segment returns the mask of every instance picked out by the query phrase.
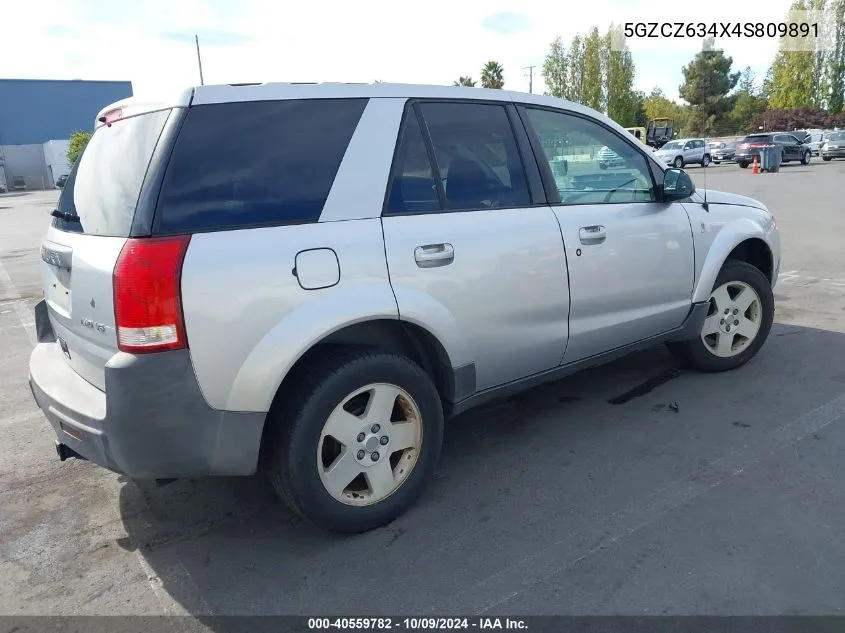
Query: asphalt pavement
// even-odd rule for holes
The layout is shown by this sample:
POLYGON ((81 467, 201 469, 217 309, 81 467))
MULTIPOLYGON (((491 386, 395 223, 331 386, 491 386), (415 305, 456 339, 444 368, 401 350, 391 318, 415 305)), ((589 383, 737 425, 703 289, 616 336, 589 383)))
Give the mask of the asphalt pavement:
POLYGON ((437 476, 415 508, 387 527, 354 537, 329 536, 301 523, 278 503, 268 484, 257 478, 181 481, 162 487, 135 483, 83 461, 57 461, 52 432, 35 407, 27 383, 27 359, 34 338, 32 308, 40 296, 38 246, 57 194, 52 192, 0 197, 0 425, 3 434, 0 490, 0 614, 195 614, 212 631, 225 628, 201 616, 240 614, 518 614, 839 614, 845 605, 845 507, 842 493, 845 483, 845 161, 814 162, 808 166, 785 166, 780 173, 754 175, 731 164, 689 170, 698 185, 758 197, 774 212, 784 241, 781 279, 776 288, 776 325, 759 356, 739 371, 715 375, 679 372, 663 348, 643 352, 463 415, 450 423, 437 476))

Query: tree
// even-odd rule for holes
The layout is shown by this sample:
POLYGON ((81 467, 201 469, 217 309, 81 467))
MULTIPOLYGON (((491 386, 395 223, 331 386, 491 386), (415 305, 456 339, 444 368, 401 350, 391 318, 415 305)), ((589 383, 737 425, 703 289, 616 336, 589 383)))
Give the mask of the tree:
POLYGON ((582 77, 582 104, 599 111, 603 111, 605 106, 605 93, 602 78, 602 66, 601 62, 602 50, 602 40, 596 27, 592 27, 591 31, 584 41, 582 77))
POLYGON ((765 111, 767 107, 767 99, 762 95, 762 91, 757 88, 754 74, 750 67, 746 67, 741 73, 737 87, 737 91, 733 97, 733 105, 729 117, 730 129, 720 130, 732 133, 748 131, 749 122, 757 115, 765 111))
POLYGON ((562 42, 561 38, 557 37, 551 45, 550 50, 544 61, 542 72, 548 95, 563 98, 568 97, 568 83, 567 79, 568 71, 568 58, 565 47, 562 42))
POLYGON ((569 61, 568 75, 567 98, 573 102, 583 103, 584 98, 583 94, 584 80, 583 72, 584 60, 584 43, 580 35, 576 34, 572 39, 568 55, 569 61))
POLYGON ((826 72, 828 79, 829 93, 827 101, 828 112, 835 114, 845 111, 843 107, 845 103, 845 0, 834 0, 829 8, 829 15, 828 24, 833 37, 832 49, 829 54, 826 72))
POLYGON ((503 73, 503 67, 496 61, 491 60, 486 63, 482 70, 481 79, 482 87, 486 88, 499 89, 503 88, 504 84, 503 73))
POLYGON ((453 82, 453 86, 475 87, 476 83, 471 77, 467 76, 460 76, 458 80, 453 82))
POLYGON ((628 127, 635 126, 642 101, 633 90, 635 71, 634 63, 630 52, 626 46, 621 50, 614 50, 614 40, 623 41, 621 29, 612 25, 603 40, 605 65, 605 88, 607 115, 622 125, 628 127))
MULTIPOLYGON (((786 37, 781 39, 780 48, 773 62, 771 70, 770 99, 771 108, 790 109, 819 105, 819 65, 817 61, 819 53, 814 50, 804 50, 804 40, 797 38, 786 37)), ((800 22, 800 17, 794 11, 808 11, 808 6, 804 0, 797 0, 792 4, 786 22, 800 22)))
POLYGON ((691 131, 698 134, 704 134, 713 130, 732 105, 727 95, 736 86, 741 73, 731 73, 732 57, 726 57, 722 50, 712 50, 714 38, 708 38, 705 42, 703 50, 697 54, 689 64, 683 67, 684 82, 679 88, 679 95, 693 107, 690 118, 691 131))
POLYGON ((67 155, 67 164, 72 167, 86 146, 92 136, 92 132, 82 131, 76 131, 71 134, 68 145, 67 155))

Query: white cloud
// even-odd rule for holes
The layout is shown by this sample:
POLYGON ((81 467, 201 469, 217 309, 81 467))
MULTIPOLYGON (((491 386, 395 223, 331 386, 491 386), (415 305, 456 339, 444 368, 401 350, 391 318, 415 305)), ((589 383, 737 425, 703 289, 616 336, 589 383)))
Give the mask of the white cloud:
MULTIPOLYGON (((489 59, 499 60, 505 68, 506 87, 526 91, 529 83, 523 66, 535 64, 535 91, 543 90, 539 69, 552 39, 560 34, 565 41, 595 24, 603 32, 611 22, 777 22, 783 19, 791 0, 770 0, 766 3, 711 0, 706 3, 633 0, 592 0, 582 3, 541 0, 430 0, 422 4, 370 0, 356 3, 327 0, 307 2, 283 2, 268 0, 147 0, 136 3, 118 3, 99 0, 44 0, 26 3, 9 3, 4 9, 4 54, 0 76, 42 78, 131 79, 136 94, 147 95, 180 89, 198 83, 196 53, 189 35, 199 32, 206 83, 257 81, 392 81, 447 84, 460 75, 479 77, 481 66, 489 59), (511 33, 487 18, 498 14, 521 14, 511 33), (226 34, 248 40, 230 45, 213 45, 213 40, 224 41, 226 34), (189 36, 182 41, 173 40, 174 35, 189 36)), ((681 67, 700 49, 700 40, 663 39, 630 42, 638 67, 638 87, 646 91, 659 84, 671 96, 676 96, 681 67)), ((774 40, 743 39, 725 42, 725 51, 734 58, 734 68, 767 66, 778 46, 774 40)))

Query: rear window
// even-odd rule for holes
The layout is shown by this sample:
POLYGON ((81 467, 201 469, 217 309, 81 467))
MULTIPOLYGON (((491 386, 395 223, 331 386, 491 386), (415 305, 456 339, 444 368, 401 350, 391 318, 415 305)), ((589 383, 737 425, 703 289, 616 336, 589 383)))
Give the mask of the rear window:
POLYGON ((63 231, 102 236, 125 237, 129 235, 142 185, 153 153, 170 112, 169 109, 126 118, 97 129, 69 174, 56 208, 65 218, 54 218, 52 225, 63 231))
POLYGON ((190 108, 168 164, 156 213, 157 233, 171 233, 202 231, 309 222, 318 220, 350 140, 367 103, 367 99, 318 99, 314 100, 284 100, 203 105, 190 108))
POLYGON ((740 143, 752 143, 771 142, 772 136, 770 135, 749 135, 744 138, 740 143))

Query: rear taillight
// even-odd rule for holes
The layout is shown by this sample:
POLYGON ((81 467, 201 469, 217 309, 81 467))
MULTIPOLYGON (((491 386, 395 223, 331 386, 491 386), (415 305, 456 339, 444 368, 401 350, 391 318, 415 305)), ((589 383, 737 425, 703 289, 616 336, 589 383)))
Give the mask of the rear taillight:
POLYGON ((121 351, 137 353, 178 349, 187 347, 180 292, 182 264, 191 236, 176 236, 164 238, 128 239, 122 249, 114 268, 114 296, 115 318, 118 346, 121 351))

